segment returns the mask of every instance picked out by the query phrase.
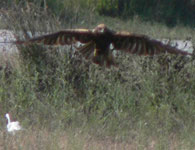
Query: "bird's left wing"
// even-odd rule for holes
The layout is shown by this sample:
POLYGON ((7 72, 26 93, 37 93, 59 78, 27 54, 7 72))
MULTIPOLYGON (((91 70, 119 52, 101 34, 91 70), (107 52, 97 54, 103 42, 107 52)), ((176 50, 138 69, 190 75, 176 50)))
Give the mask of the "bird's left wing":
POLYGON ((151 55, 168 52, 169 53, 185 55, 191 55, 193 54, 181 50, 166 44, 163 44, 162 42, 155 40, 151 39, 145 35, 131 34, 127 32, 116 32, 112 37, 112 43, 114 47, 116 50, 120 50, 128 52, 135 54, 142 55, 151 55))
POLYGON ((63 30, 58 32, 45 35, 36 37, 28 40, 22 41, 16 41, 15 44, 28 44, 37 43, 41 43, 45 45, 67 45, 74 44, 76 42, 87 43, 91 41, 93 37, 93 34, 91 30, 85 29, 66 29, 68 30, 63 30))

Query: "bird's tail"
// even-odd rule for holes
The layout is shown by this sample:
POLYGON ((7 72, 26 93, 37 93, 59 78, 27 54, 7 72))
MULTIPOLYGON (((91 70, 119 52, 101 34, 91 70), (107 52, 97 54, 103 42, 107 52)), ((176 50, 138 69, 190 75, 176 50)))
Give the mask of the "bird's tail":
POLYGON ((112 53, 98 53, 98 50, 95 48, 96 46, 94 42, 90 42, 78 48, 75 48, 87 59, 92 59, 93 63, 94 63, 101 66, 106 65, 106 67, 110 68, 112 65, 117 66, 114 61, 114 59, 112 53))
POLYGON ((117 65, 114 60, 114 58, 112 54, 113 53, 107 53, 109 54, 105 53, 107 54, 98 54, 96 55, 95 53, 92 59, 92 61, 96 64, 100 65, 101 66, 105 65, 107 68, 111 68, 109 67, 113 66, 117 67, 117 65))
POLYGON ((93 57, 93 52, 95 48, 95 43, 94 42, 90 42, 78 48, 76 47, 77 50, 87 59, 89 59, 93 57))

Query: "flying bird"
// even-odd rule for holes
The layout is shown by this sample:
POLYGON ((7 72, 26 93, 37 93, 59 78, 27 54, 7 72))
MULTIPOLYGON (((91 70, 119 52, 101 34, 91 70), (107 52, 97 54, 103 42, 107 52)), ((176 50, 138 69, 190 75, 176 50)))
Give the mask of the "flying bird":
POLYGON ((113 49, 139 55, 149 55, 151 56, 157 54, 164 53, 168 53, 186 55, 193 55, 187 52, 163 43, 157 40, 152 39, 144 35, 134 34, 127 32, 117 32, 110 29, 104 24, 99 24, 96 28, 91 30, 89 29, 66 29, 58 32, 40 36, 24 41, 15 41, 15 44, 28 44, 37 43, 47 45, 69 45, 76 44, 76 42, 80 42, 84 45, 75 48, 87 59, 93 60, 92 62, 101 66, 105 65, 109 67, 113 65, 116 66, 112 52, 111 44, 113 49))
POLYGON ((18 121, 12 122, 11 121, 10 117, 8 113, 6 113, 5 117, 6 117, 8 122, 7 125, 7 131, 12 134, 14 135, 16 131, 21 130, 22 130, 22 128, 19 123, 18 121))

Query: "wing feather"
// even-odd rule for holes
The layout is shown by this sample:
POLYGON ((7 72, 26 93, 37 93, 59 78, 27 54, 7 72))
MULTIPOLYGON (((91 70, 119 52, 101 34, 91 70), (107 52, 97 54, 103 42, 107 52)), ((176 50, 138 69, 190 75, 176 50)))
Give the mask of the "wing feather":
POLYGON ((192 55, 192 54, 185 51, 183 51, 175 47, 169 46, 171 45, 163 44, 162 42, 155 40, 153 40, 146 36, 145 35, 131 34, 127 32, 118 32, 114 34, 113 33, 112 42, 112 43, 114 47, 116 50, 120 50, 132 53, 132 54, 145 55, 152 55, 157 54, 164 53, 168 52, 169 53, 187 55, 192 55))
POLYGON ((17 41, 14 43, 21 44, 26 44, 37 43, 41 43, 47 45, 67 45, 74 44, 76 42, 86 43, 90 42, 93 38, 93 34, 91 30, 85 29, 68 29, 66 30, 60 31, 58 32, 45 35, 36 37, 28 40, 26 41, 17 41))

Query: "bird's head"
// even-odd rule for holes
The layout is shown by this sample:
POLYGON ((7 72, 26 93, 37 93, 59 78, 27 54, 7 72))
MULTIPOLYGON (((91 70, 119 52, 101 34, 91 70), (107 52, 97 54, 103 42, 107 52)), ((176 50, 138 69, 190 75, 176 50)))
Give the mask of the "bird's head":
POLYGON ((5 115, 6 118, 9 118, 9 114, 7 112, 5 115))
POLYGON ((10 121, 10 116, 8 112, 7 114, 6 112, 5 117, 7 120, 8 125, 9 124, 11 120, 10 121))
POLYGON ((111 30, 107 28, 105 24, 100 24, 92 31, 95 33, 100 33, 111 32, 111 30))

